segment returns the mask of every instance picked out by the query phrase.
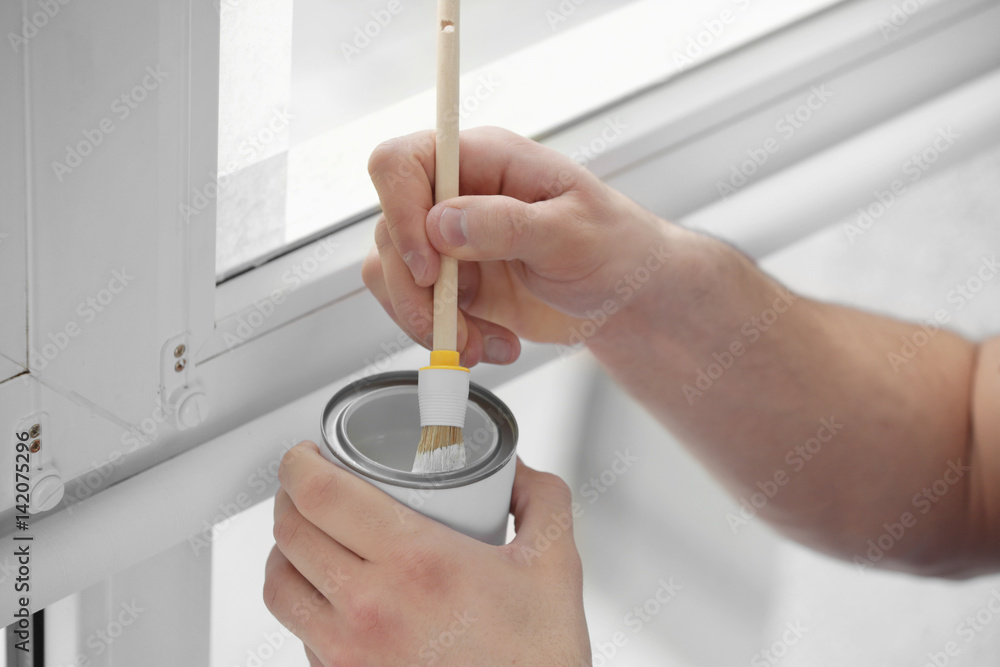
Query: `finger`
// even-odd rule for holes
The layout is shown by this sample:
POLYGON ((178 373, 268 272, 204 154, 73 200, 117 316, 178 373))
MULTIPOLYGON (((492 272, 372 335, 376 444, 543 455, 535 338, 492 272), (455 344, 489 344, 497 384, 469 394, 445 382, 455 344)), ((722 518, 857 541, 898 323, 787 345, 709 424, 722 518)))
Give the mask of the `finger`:
MULTIPOLYGON (((409 335, 426 347, 431 348, 433 341, 433 320, 434 304, 433 287, 418 287, 413 281, 408 268, 399 256, 387 233, 387 228, 380 220, 375 229, 376 245, 382 265, 382 275, 385 282, 393 317, 409 335)), ((467 344, 468 326, 464 319, 460 317, 457 324, 457 346, 459 351, 463 350, 467 344)))
POLYGON ((503 128, 481 127, 462 132, 460 136, 460 193, 472 195, 503 195, 527 202, 535 202, 554 198, 577 187, 582 179, 596 181, 596 177, 572 159, 552 149, 503 128))
POLYGON ((278 548, 273 547, 265 565, 265 581, 263 589, 263 596, 265 605, 278 621, 305 642, 312 635, 316 632, 313 628, 329 628, 336 621, 336 615, 332 604, 304 578, 278 548))
POLYGON ((309 647, 304 645, 304 649, 307 659, 309 663, 310 667, 325 667, 320 660, 316 655, 309 647))
POLYGON ((515 478, 512 491, 511 510, 514 516, 516 536, 513 544, 525 544, 552 543, 551 552, 576 555, 575 545, 573 539, 572 495, 567 485, 557 476, 531 469, 518 458, 515 478))
POLYGON ((433 204, 434 136, 432 132, 424 131, 388 141, 378 146, 369 158, 368 170, 379 197, 391 240, 415 282, 424 287, 433 284, 439 267, 439 258, 428 242, 421 223, 433 204))
POLYGON ((427 332, 425 341, 423 332, 410 331, 396 316, 385 280, 381 261, 377 247, 373 247, 370 251, 363 263, 362 270, 363 281, 373 296, 380 304, 388 315, 416 342, 426 347, 430 345, 431 334, 427 332))
POLYGON ((281 484, 302 516, 337 542, 363 559, 376 562, 390 559, 429 539, 436 533, 435 522, 414 512, 369 483, 331 463, 321 456, 315 443, 306 441, 289 450, 283 458, 278 473, 281 484))
MULTIPOLYGON (((428 241, 423 223, 433 204, 435 152, 433 132, 425 131, 384 142, 373 151, 368 164, 369 172, 378 194, 393 243, 419 286, 427 286, 433 283, 439 266, 438 258, 428 241)), ((576 187, 581 178, 597 181, 583 167, 555 151, 501 128, 477 128, 460 134, 460 192, 467 194, 502 195, 530 202, 552 199, 576 187)))
POLYGON ((336 604, 344 589, 353 580, 357 583, 361 576, 363 560, 337 542, 303 517, 284 490, 280 488, 275 497, 274 520, 274 535, 277 547, 296 569, 301 574, 327 599, 336 604))
POLYGON ((436 205, 427 215, 426 232, 430 241, 438 251, 463 261, 521 260, 530 265, 573 264, 577 256, 589 257, 594 245, 601 242, 599 228, 583 222, 595 216, 572 196, 529 204, 510 197, 498 196, 464 196, 436 205))
POLYGON ((433 289, 429 287, 421 287, 414 282, 409 269, 400 256, 389 235, 385 218, 381 218, 375 226, 375 240, 385 288, 384 294, 388 297, 389 307, 385 309, 409 335, 426 347, 431 346, 433 326, 433 289))
MULTIPOLYGON (((484 319, 472 316, 462 310, 472 302, 477 294, 480 274, 475 264, 459 263, 459 308, 460 326, 464 331, 465 342, 461 346, 461 364, 469 368, 483 361, 496 364, 508 364, 516 360, 520 353, 520 342, 516 335, 506 328, 484 319)), ((363 271, 365 284, 384 309, 409 336, 425 347, 430 347, 433 332, 430 327, 422 327, 417 331, 413 331, 397 316, 384 278, 382 265, 377 251, 374 247, 365 260, 363 271)))
POLYGON ((481 362, 504 365, 514 362, 519 356, 521 349, 520 341, 516 334, 504 327, 490 321, 463 313, 469 328, 468 340, 465 350, 465 358, 472 366, 481 362))
POLYGON ((474 300, 478 293, 482 274, 478 263, 470 262, 458 262, 458 276, 457 281, 459 293, 458 304, 459 309, 467 309, 474 300))

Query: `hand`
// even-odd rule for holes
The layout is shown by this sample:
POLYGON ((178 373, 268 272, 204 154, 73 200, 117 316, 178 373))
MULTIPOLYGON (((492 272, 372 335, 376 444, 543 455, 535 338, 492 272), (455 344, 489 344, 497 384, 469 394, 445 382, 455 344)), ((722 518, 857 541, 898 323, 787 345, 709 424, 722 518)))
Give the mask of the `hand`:
POLYGON ((278 473, 282 486, 275 499, 275 545, 267 561, 264 600, 271 613, 303 641, 312 667, 358 665, 543 665, 547 666, 590 665, 590 649, 582 602, 582 569, 572 536, 571 494, 565 484, 555 476, 530 469, 518 460, 511 505, 518 535, 508 546, 494 547, 469 538, 411 510, 367 482, 325 460, 312 442, 301 443, 285 455, 278 473))
POLYGON ((509 363, 518 357, 521 338, 541 342, 572 343, 572 328, 613 299, 620 306, 629 287, 622 281, 644 263, 652 251, 663 252, 665 223, 607 186, 582 167, 562 154, 499 128, 480 128, 461 133, 461 197, 433 206, 434 136, 431 132, 418 133, 384 143, 371 156, 368 167, 385 213, 375 230, 377 251, 370 254, 362 268, 365 283, 390 315, 414 339, 427 346, 431 341, 432 286, 438 276, 441 252, 459 259, 459 348, 468 367, 478 362, 509 363))

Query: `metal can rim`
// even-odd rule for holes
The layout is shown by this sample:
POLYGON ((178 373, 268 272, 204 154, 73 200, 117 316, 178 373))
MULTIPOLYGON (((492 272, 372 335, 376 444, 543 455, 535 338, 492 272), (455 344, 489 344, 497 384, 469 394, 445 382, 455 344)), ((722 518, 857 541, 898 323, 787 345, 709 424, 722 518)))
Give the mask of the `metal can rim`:
POLYGON ((515 454, 518 435, 517 424, 512 412, 496 395, 474 382, 470 382, 470 400, 482 410, 498 430, 498 443, 492 456, 487 457, 471 467, 433 476, 392 469, 381 465, 374 467, 365 465, 347 455, 336 428, 331 432, 330 421, 338 422, 346 408, 345 403, 353 396, 359 396, 365 392, 389 387, 417 385, 418 371, 395 371, 370 376, 351 383, 336 392, 327 404, 322 415, 321 431, 325 447, 340 463, 357 474, 370 480, 401 487, 419 489, 445 489, 465 486, 489 477, 506 465, 515 454), (331 419, 333 412, 343 405, 344 409, 335 421, 331 419))

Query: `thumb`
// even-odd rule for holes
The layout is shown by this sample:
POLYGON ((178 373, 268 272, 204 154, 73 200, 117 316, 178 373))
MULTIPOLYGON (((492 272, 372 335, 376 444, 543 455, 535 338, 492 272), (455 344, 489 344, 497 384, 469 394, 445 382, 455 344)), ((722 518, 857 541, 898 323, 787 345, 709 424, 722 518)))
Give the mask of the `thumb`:
POLYGON ((538 557, 549 551, 563 554, 570 553, 577 556, 573 535, 572 493, 564 481, 555 475, 538 471, 527 466, 518 458, 510 508, 514 516, 516 536, 510 545, 523 548, 521 552, 538 557))
POLYGON ((429 212, 426 221, 427 238, 438 251, 463 261, 521 260, 531 265, 553 256, 553 252, 570 252, 580 236, 578 223, 575 234, 566 221, 580 218, 567 210, 571 205, 563 197, 529 204, 511 197, 495 195, 491 196, 467 196, 455 198, 434 206, 429 212))

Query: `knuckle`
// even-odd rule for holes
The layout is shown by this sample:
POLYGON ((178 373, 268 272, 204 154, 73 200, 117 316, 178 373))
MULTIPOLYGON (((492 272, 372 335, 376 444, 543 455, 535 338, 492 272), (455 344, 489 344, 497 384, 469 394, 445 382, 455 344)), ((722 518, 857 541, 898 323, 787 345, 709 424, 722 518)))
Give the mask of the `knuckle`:
POLYGON ((304 443, 300 443, 283 454, 279 464, 279 478, 283 479, 289 468, 294 462, 303 452, 304 443))
POLYGON ((551 473, 544 472, 540 473, 540 480, 545 486, 549 488, 554 500, 563 505, 570 505, 572 502, 572 491, 566 482, 558 476, 551 473))
POLYGON ((393 138, 380 143, 373 151, 370 156, 367 166, 370 176, 374 177, 390 168, 395 164, 399 162, 402 152, 399 138, 393 138))
POLYGON ((498 203, 494 209, 494 219, 497 224, 493 225, 495 232, 500 238, 495 239, 506 248, 513 249, 530 246, 534 228, 534 219, 530 212, 530 207, 520 206, 513 202, 507 201, 502 204, 498 203))
POLYGON ((295 512, 287 511, 275 521, 273 529, 273 536, 276 543, 282 550, 288 546, 292 541, 300 526, 300 521, 295 512))
POLYGON ((273 575, 268 575, 265 579, 262 591, 263 601, 267 609, 273 613, 276 609, 278 596, 281 590, 281 585, 277 578, 273 575))
POLYGON ((415 331, 420 331, 431 319, 430 314, 430 310, 426 309, 421 300, 414 296, 406 295, 398 298, 395 309, 401 320, 404 321, 409 328, 415 331))
POLYGON ((304 514, 312 514, 337 505, 341 491, 334 474, 315 474, 304 482, 298 497, 294 499, 297 508, 304 514))
POLYGON ((362 265, 362 280, 369 290, 380 283, 382 274, 381 262, 377 255, 372 254, 365 259, 362 265))
POLYGON ((448 583, 451 569, 446 559, 440 554, 422 547, 414 545, 410 539, 405 550, 401 550, 396 560, 396 566, 401 577, 410 585, 427 590, 439 590, 448 583))
POLYGON ((345 602, 345 611, 353 628, 359 632, 371 633, 385 628, 386 624, 385 614, 387 610, 378 597, 366 592, 355 590, 353 594, 347 596, 345 602))
POLYGON ((343 637, 339 637, 331 633, 323 633, 315 640, 318 644, 314 651, 317 658, 321 663, 320 667, 331 665, 339 667, 360 667, 366 664, 363 659, 351 652, 343 637))
POLYGON ((374 238, 376 246, 379 250, 388 247, 392 244, 392 238, 388 226, 388 221, 383 215, 377 222, 374 232, 374 238))

